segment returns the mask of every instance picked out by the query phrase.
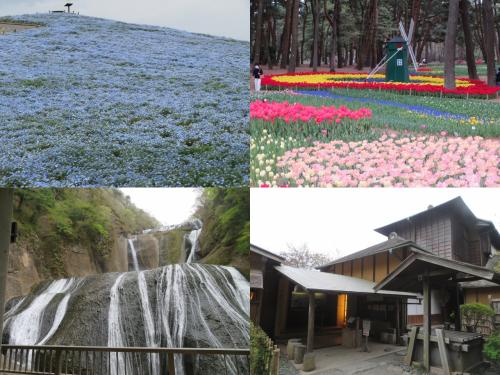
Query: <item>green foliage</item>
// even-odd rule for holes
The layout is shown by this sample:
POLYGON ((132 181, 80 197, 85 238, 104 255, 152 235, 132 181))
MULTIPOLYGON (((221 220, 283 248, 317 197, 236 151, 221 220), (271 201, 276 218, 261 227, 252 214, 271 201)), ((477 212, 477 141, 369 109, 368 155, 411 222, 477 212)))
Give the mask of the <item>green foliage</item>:
POLYGON ((250 200, 249 189, 245 188, 231 188, 227 189, 213 188, 206 188, 200 198, 199 207, 195 215, 201 219, 203 223, 203 230, 201 234, 200 240, 202 255, 212 254, 204 261, 216 264, 230 264, 238 267, 244 274, 248 273, 248 261, 250 230, 250 200))
POLYGON ((472 303, 468 304, 460 305, 460 310, 462 318, 465 322, 466 326, 472 328, 473 331, 476 331, 477 327, 481 325, 486 324, 495 314, 494 310, 489 306, 484 304, 478 303, 472 303))
POLYGON ((167 249, 167 253, 162 254, 164 259, 160 259, 160 264, 175 264, 181 262, 180 258, 183 245, 184 237, 187 232, 182 229, 176 229, 163 233, 157 233, 156 236, 160 241, 165 241, 165 243, 160 243, 160 248, 167 249))
POLYGON ((108 255, 117 236, 122 233, 135 233, 147 228, 155 227, 159 224, 151 217, 131 204, 130 200, 117 190, 103 189, 20 189, 15 191, 14 219, 18 222, 20 234, 20 241, 31 241, 34 245, 42 270, 51 277, 65 276, 64 265, 64 248, 73 245, 80 245, 89 250, 90 255, 96 259, 97 263, 108 255))
POLYGON ((500 330, 496 331, 496 332, 486 339, 486 342, 484 346, 484 353, 486 357, 490 360, 495 362, 500 363, 500 330))
POLYGON ((271 354, 268 349, 270 340, 262 329, 251 322, 250 325, 250 338, 251 342, 250 365, 250 375, 261 375, 268 374, 269 363, 269 359, 271 354))

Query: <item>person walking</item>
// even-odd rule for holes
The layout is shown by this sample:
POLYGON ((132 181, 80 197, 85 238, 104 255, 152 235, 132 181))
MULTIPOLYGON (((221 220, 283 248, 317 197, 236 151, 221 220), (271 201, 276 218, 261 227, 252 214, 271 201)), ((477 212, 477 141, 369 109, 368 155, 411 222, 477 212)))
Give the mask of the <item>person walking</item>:
POLYGON ((255 91, 258 92, 261 90, 261 78, 263 74, 263 70, 262 69, 257 62, 254 66, 253 73, 255 85, 255 91))

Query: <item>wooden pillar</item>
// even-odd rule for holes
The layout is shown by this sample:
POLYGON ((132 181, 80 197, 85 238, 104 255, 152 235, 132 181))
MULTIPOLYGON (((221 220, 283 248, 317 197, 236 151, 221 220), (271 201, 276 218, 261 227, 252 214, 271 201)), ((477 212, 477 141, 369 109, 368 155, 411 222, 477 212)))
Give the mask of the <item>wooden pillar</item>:
POLYGON ((396 345, 399 345, 400 342, 401 330, 400 326, 401 322, 401 308, 400 310, 401 299, 398 297, 396 300, 396 345))
POLYGON ((314 341, 314 330, 315 320, 314 322, 315 314, 315 297, 314 292, 309 292, 309 309, 308 324, 307 345, 307 352, 309 353, 313 351, 314 341))
POLYGON ((460 303, 460 297, 461 291, 460 287, 457 282, 456 285, 456 297, 455 295, 456 301, 455 320, 455 331, 461 331, 461 322, 460 303))
POLYGON ((423 365, 426 371, 430 371, 430 346, 431 324, 431 288, 429 279, 427 270, 423 278, 423 365))
POLYGON ((1 354, 1 334, 3 330, 3 319, 5 304, 6 287, 7 279, 8 266, 9 248, 11 240, 12 214, 13 189, 0 189, 0 356, 1 354))
POLYGON ((285 331, 287 319, 290 289, 290 284, 288 280, 283 277, 280 277, 278 285, 278 292, 277 297, 275 322, 274 335, 276 337, 280 336, 285 331))

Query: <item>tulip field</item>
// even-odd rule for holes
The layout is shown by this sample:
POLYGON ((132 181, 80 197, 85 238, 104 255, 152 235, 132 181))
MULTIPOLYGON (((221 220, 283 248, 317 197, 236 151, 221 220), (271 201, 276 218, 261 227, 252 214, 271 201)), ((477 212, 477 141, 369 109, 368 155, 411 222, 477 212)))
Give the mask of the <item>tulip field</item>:
MULTIPOLYGON (((355 88, 331 85, 335 80, 314 89, 309 85, 285 86, 283 91, 266 90, 252 97, 250 106, 251 130, 251 186, 270 187, 406 187, 428 186, 443 187, 487 187, 500 186, 500 105, 499 101, 472 98, 473 92, 467 100, 461 95, 437 95, 421 92, 416 95, 403 94, 395 90, 355 88)), ((481 87, 494 93, 495 89, 484 84, 463 79, 457 83, 457 90, 481 87)), ((267 82, 280 78, 268 76, 267 82)), ((303 74, 311 79, 314 75, 303 74)))

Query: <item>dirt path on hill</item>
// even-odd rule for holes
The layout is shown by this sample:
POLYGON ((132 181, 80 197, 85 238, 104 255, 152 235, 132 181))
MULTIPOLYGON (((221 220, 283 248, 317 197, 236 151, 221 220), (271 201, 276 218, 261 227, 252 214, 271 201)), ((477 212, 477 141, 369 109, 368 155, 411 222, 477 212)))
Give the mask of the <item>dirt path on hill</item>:
POLYGON ((28 29, 39 27, 38 25, 26 24, 22 24, 6 22, 0 22, 0 35, 7 33, 14 32, 22 31, 28 29))

